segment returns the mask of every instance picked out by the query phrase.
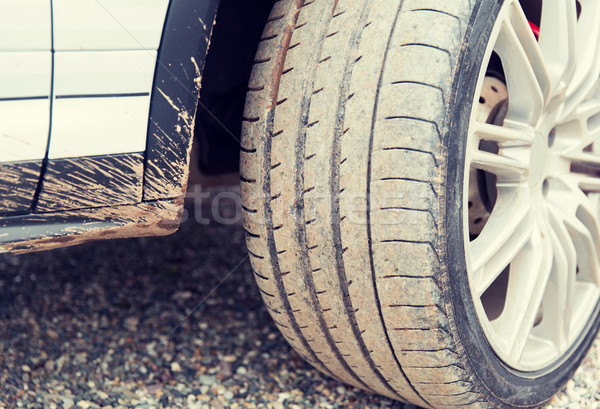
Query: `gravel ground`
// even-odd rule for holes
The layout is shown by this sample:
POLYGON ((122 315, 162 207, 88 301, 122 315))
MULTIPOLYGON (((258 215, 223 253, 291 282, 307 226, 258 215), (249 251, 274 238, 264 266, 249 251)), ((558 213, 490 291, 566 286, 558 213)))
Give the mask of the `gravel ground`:
MULTIPOLYGON (((136 239, 102 242, 23 256, 0 255, 0 407, 67 408, 81 409, 102 407, 171 408, 414 408, 346 386, 321 374, 302 361, 278 333, 263 305, 250 270, 240 225, 211 224, 200 226, 190 218, 175 235, 164 238, 136 239)), ((598 342, 582 367, 563 393, 554 399, 548 408, 598 408, 600 376, 600 346, 598 342)), ((232 209, 223 205, 224 214, 232 209)))

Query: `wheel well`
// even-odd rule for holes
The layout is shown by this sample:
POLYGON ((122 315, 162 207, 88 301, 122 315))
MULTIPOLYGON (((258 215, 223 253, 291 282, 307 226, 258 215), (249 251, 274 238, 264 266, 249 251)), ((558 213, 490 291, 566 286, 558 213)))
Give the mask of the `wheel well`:
POLYGON ((272 2, 250 2, 246 0, 221 0, 217 15, 205 66, 200 101, 197 113, 194 133, 196 148, 195 162, 191 165, 198 168, 203 175, 216 175, 237 172, 239 168, 239 142, 241 134, 241 122, 247 86, 257 46, 260 40, 263 29, 272 7, 272 2))

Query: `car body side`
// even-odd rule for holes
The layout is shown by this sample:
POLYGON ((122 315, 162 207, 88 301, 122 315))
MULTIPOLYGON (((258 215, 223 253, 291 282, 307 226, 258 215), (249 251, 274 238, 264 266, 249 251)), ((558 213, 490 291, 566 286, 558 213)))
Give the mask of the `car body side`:
MULTIPOLYGON (((52 130, 58 127, 50 122, 50 136, 44 158, 37 160, 0 161, 0 252, 22 253, 78 244, 99 239, 165 235, 174 232, 179 224, 188 177, 191 147, 194 131, 194 120, 198 104, 203 70, 219 0, 169 0, 165 15, 156 56, 151 89, 145 96, 149 99, 148 120, 143 149, 118 148, 116 152, 90 152, 78 156, 68 152, 55 159, 52 154, 52 130)), ((74 105, 70 116, 76 118, 77 106, 81 107, 82 95, 57 94, 56 89, 50 91, 50 102, 56 104, 71 99, 74 105)), ((117 95, 85 95, 109 103, 145 95, 124 93, 117 95)), ((122 27, 140 47, 139 53, 153 54, 123 26, 122 27)), ((144 3, 133 0, 126 2, 141 12, 139 18, 143 18, 144 3)), ((53 44, 52 49, 52 69, 56 70, 57 60, 53 44)), ((77 50, 61 54, 61 58, 77 56, 77 50)), ((54 0, 54 7, 69 0, 54 0)), ((112 117, 99 117, 101 121, 113 121, 112 117)), ((56 73, 54 73, 52 88, 56 85, 56 73)), ((53 30, 52 38, 57 36, 57 31, 53 30)), ((113 17, 110 8, 104 8, 113 17)))

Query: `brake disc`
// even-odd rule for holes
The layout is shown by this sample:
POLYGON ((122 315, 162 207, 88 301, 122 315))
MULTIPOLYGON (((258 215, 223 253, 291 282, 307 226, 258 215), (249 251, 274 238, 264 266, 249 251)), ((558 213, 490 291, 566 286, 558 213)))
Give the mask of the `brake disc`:
MULTIPOLYGON (((493 204, 494 192, 495 186, 490 186, 494 183, 482 172, 472 168, 470 176, 470 180, 474 182, 469 184, 469 232, 472 236, 476 236, 480 234, 489 218, 493 204)), ((476 113, 478 121, 498 124, 501 123, 506 113, 504 108, 507 106, 508 96, 508 90, 505 84, 498 78, 491 76, 486 76, 483 86, 476 113)))

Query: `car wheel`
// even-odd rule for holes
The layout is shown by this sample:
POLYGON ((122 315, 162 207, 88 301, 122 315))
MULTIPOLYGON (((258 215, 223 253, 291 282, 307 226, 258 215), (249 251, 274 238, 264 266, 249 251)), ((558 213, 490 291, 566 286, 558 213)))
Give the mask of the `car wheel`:
POLYGON ((597 140, 600 123, 598 38, 600 5, 590 1, 536 1, 346 0, 281 0, 276 2, 257 52, 247 98, 243 130, 241 169, 244 221, 253 269, 265 303, 281 332, 301 356, 324 373, 362 389, 425 407, 536 407, 550 399, 568 381, 592 344, 599 325, 600 274, 599 253, 600 178, 597 140))

